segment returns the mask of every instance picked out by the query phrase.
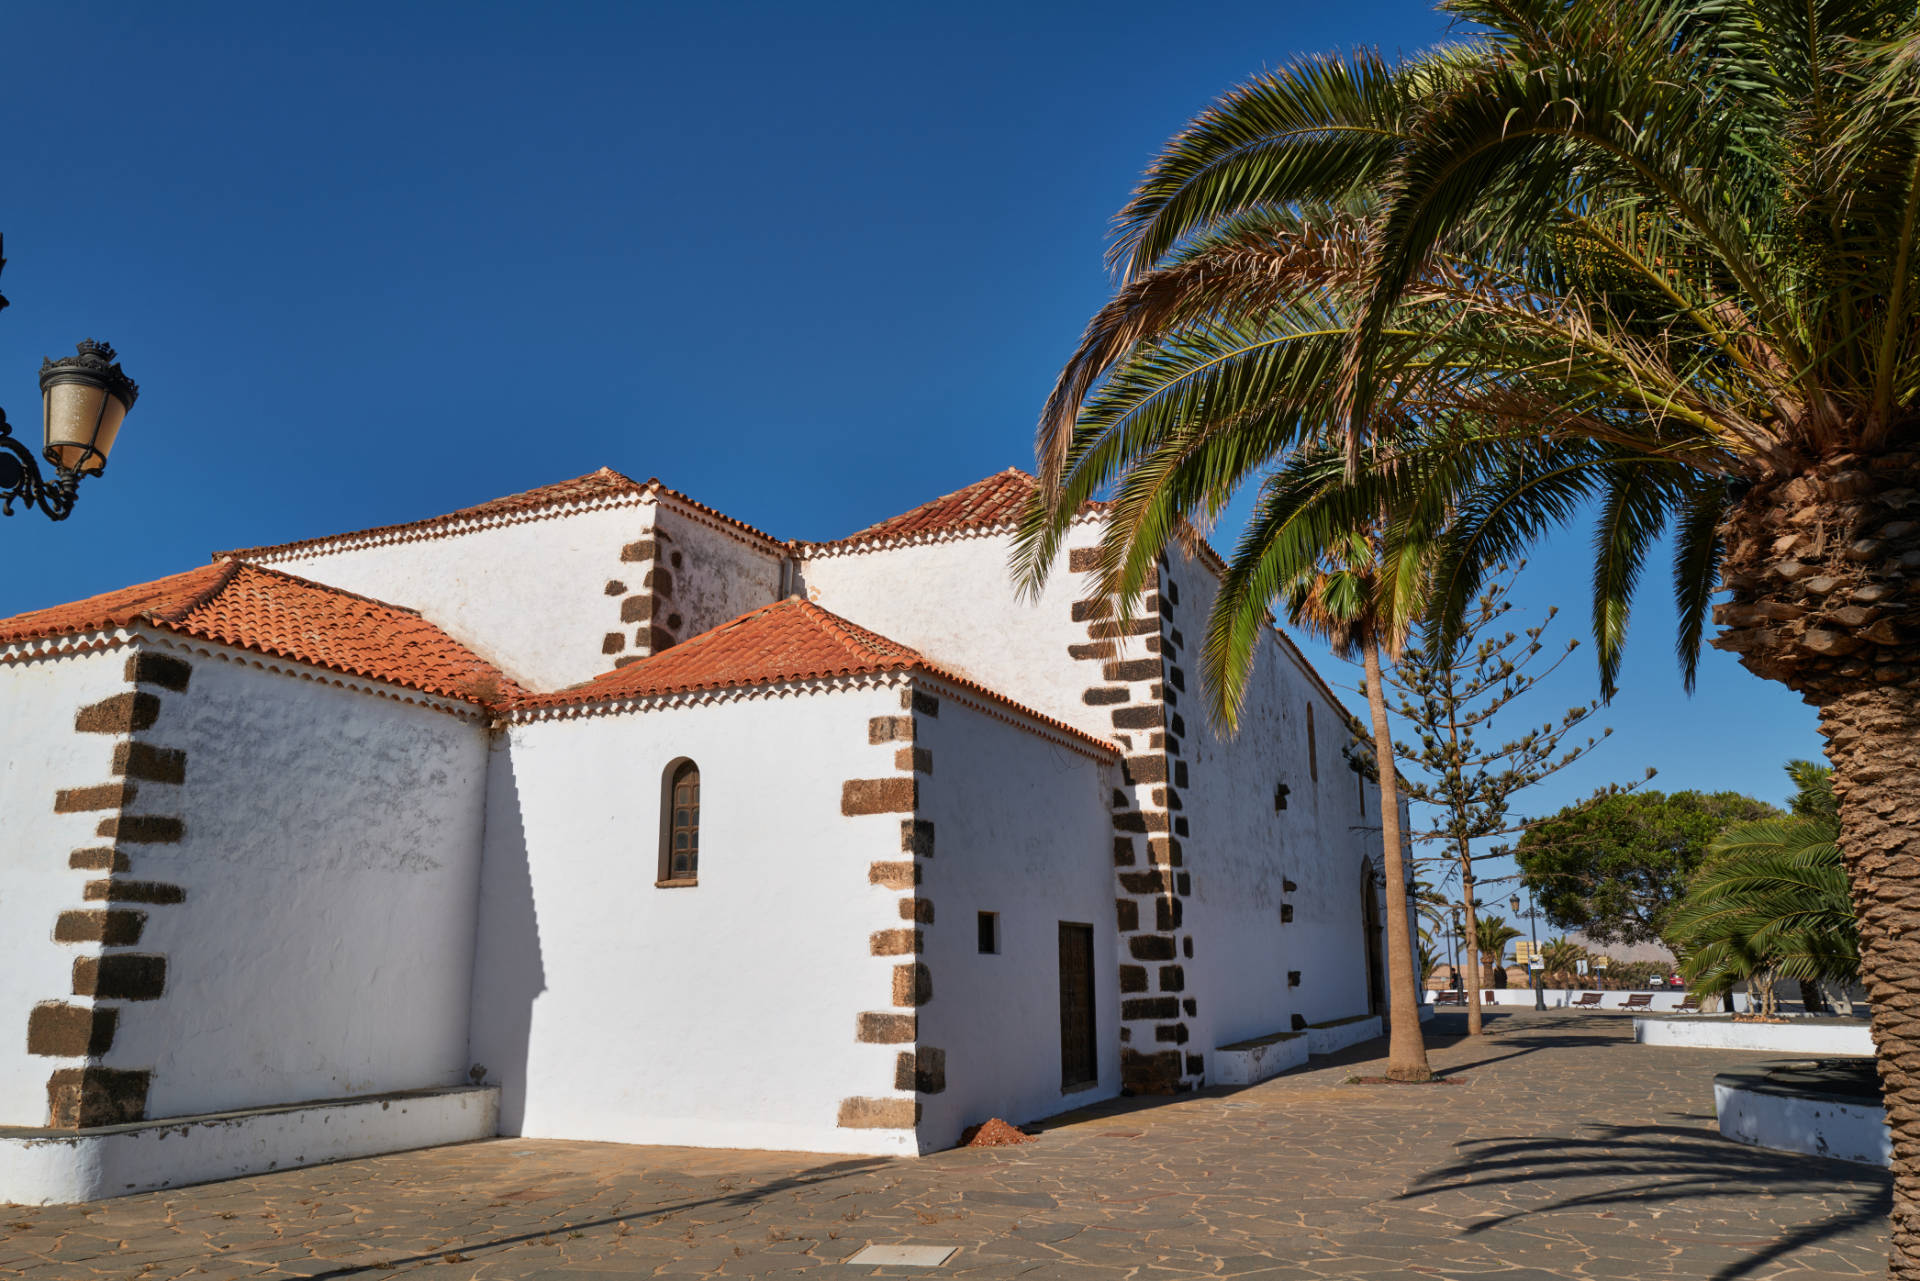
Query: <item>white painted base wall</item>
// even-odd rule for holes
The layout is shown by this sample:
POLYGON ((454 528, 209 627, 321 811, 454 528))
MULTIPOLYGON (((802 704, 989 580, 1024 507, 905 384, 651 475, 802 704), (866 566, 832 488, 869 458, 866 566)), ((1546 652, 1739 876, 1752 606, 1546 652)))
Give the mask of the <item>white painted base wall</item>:
POLYGON ((1875 1052, 1869 1025, 1798 1019, 1784 1024, 1737 1023, 1727 1016, 1675 1018, 1635 1018, 1635 1038, 1638 1043, 1681 1047, 1749 1050, 1797 1054, 1873 1056, 1875 1052))
POLYGON ((1309 1038, 1304 1032, 1280 1035, 1215 1049, 1209 1057, 1208 1080, 1210 1084, 1229 1085, 1251 1085, 1267 1080, 1307 1063, 1309 1058, 1309 1038))
POLYGON ((1309 1054, 1316 1056, 1330 1054, 1352 1045, 1379 1037, 1383 1034, 1383 1018, 1378 1015, 1321 1026, 1309 1026, 1306 1032, 1309 1054))
POLYGON ((1760 1147, 1886 1167, 1890 1166, 1891 1138, 1882 1107, 1821 1098, 1794 1098, 1745 1088, 1717 1079, 1713 1088, 1720 1132, 1727 1138, 1760 1147))
POLYGON ((35 1131, 0 1135, 0 1203, 38 1205, 74 1203, 490 1137, 498 1133, 499 1097, 498 1087, 457 1087, 173 1119, 80 1132, 35 1131))
MULTIPOLYGON (((1482 988, 1482 1006, 1534 1008, 1534 993, 1528 988, 1486 989, 1482 988), (1488 991, 1492 991, 1492 1001, 1485 999, 1488 991)), ((1556 1009, 1571 1006, 1582 995, 1594 989, 1547 989, 1542 992, 1545 1008, 1556 1009)), ((1685 1000, 1686 992, 1679 990, 1652 990, 1653 1002, 1646 1008, 1655 1011, 1674 1011, 1685 1000)), ((1602 1000, 1596 1008, 1603 1010, 1624 1008, 1630 996, 1647 994, 1621 990, 1602 991, 1602 1000)), ((1428 990, 1424 995, 1425 1005, 1432 1006, 1440 993, 1428 990)), ((1465 1005, 1441 1007, 1465 1010, 1465 1005)))

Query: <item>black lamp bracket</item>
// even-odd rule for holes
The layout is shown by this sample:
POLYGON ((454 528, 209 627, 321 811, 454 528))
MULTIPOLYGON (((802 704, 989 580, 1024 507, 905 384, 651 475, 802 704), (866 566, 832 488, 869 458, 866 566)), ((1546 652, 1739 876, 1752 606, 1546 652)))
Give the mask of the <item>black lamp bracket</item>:
POLYGON ((72 510, 81 478, 80 470, 54 466, 55 477, 50 481, 43 477, 38 461, 28 447, 14 436, 4 411, 0 409, 0 515, 12 516, 15 502, 38 508, 54 521, 65 520, 72 510))

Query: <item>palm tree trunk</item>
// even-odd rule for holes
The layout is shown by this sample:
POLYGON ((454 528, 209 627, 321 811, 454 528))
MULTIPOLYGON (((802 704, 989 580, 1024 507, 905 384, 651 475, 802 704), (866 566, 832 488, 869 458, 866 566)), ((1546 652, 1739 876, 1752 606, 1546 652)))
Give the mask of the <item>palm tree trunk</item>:
POLYGON ((1768 478, 1754 485, 1724 526, 1723 579, 1733 598, 1714 612, 1726 629, 1714 641, 1757 675, 1787 685, 1818 709, 1839 804, 1840 844, 1859 925, 1861 961, 1893 1149, 1892 1277, 1920 1281, 1920 1006, 1920 738, 1920 665, 1914 661, 1920 614, 1913 603, 1914 579, 1920 567, 1920 520, 1916 520, 1913 478, 1920 470, 1920 453, 1891 453, 1876 457, 1845 456, 1802 475, 1768 478))
POLYGON ((1370 640, 1364 648, 1364 663, 1381 797, 1389 996, 1389 1049, 1387 1075, 1397 1081, 1424 1081, 1432 1079, 1419 1018, 1419 997, 1416 982, 1397 789, 1396 765, 1385 702, 1381 659, 1377 643, 1370 640))

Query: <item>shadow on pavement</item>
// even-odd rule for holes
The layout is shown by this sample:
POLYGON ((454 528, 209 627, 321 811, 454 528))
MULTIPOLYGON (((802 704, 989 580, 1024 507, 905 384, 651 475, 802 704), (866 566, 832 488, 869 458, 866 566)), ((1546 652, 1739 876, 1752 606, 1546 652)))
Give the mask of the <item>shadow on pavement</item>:
POLYGON ((1891 1211, 1891 1177, 1887 1172, 1860 1165, 1754 1148, 1678 1126, 1590 1126, 1586 1135, 1494 1138, 1461 1142, 1459 1158, 1420 1177, 1400 1201, 1447 1191, 1486 1191, 1512 1185, 1560 1186, 1561 1198, 1495 1217, 1471 1220, 1460 1229, 1468 1237, 1538 1213, 1665 1202, 1677 1208, 1690 1200, 1832 1193, 1837 1185, 1845 1186, 1851 1206, 1827 1219, 1786 1230, 1773 1241, 1713 1274, 1712 1281, 1731 1281, 1757 1271, 1786 1253, 1848 1230, 1885 1219, 1891 1211), (1602 1185, 1579 1191, 1579 1184, 1602 1185))
POLYGON ((427 1252, 394 1256, 376 1263, 346 1265, 330 1270, 308 1274, 310 1281, 323 1281, 366 1274, 382 1274, 407 1265, 437 1261, 452 1253, 466 1255, 609 1225, 642 1221, 682 1211, 712 1205, 732 1206, 749 1205, 768 1197, 861 1173, 889 1164, 889 1158, 855 1158, 810 1168, 793 1175, 774 1179, 762 1185, 729 1194, 656 1206, 626 1214, 605 1216, 577 1222, 565 1222, 522 1233, 480 1241, 446 1245, 427 1252))

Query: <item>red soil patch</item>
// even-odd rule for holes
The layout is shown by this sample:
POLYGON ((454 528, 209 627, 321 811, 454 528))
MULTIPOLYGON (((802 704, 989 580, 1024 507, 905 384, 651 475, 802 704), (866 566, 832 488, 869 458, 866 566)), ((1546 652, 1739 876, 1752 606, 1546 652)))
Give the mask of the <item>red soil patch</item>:
POLYGON ((961 1146, 978 1147, 992 1147, 1016 1145, 1035 1141, 1034 1137, 1026 1134, 997 1117, 982 1124, 968 1129, 961 1137, 961 1146))

